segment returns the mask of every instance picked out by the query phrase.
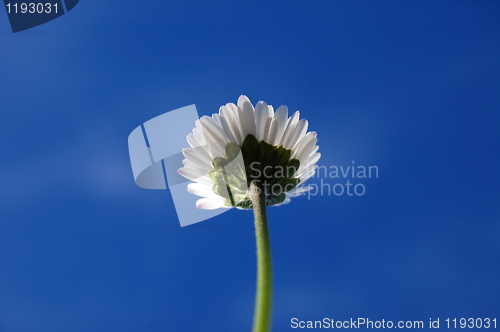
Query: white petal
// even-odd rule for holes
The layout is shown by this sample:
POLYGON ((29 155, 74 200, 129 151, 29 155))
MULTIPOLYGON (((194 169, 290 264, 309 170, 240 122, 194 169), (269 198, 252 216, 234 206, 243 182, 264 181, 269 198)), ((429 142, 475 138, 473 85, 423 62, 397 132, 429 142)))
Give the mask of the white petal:
POLYGON ((222 128, 220 117, 221 118, 219 114, 216 113, 215 115, 214 113, 210 119, 215 130, 217 130, 219 134, 223 139, 225 141, 229 140, 222 128))
POLYGON ((211 163, 212 158, 211 157, 207 145, 204 145, 193 149, 196 153, 200 155, 200 157, 205 159, 209 162, 211 163))
POLYGON ((277 121, 271 117, 268 117, 264 128, 264 137, 263 139, 270 144, 272 144, 269 140, 270 128, 272 120, 277 121))
POLYGON ((314 165, 319 159, 318 155, 320 155, 320 153, 316 153, 319 148, 319 146, 315 145, 311 153, 308 157, 304 158, 302 162, 301 160, 301 165, 305 165, 303 166, 305 167, 309 165, 314 165))
POLYGON ((239 123, 239 119, 238 110, 237 106, 231 103, 228 103, 220 109, 220 113, 222 117, 224 117, 228 124, 236 140, 237 145, 242 143, 242 139, 241 128, 239 123))
POLYGON ((298 151, 297 155, 297 159, 302 162, 312 154, 315 147, 315 145, 317 142, 317 138, 310 139, 307 143, 302 146, 301 151, 298 151))
POLYGON ((201 166, 204 167, 206 166, 211 167, 211 159, 206 158, 204 154, 200 148, 196 148, 198 149, 184 149, 182 150, 182 154, 189 160, 196 164, 201 166))
POLYGON ((188 134, 186 138, 188 143, 192 148, 196 148, 202 146, 206 144, 206 141, 200 136, 195 133, 190 133, 192 134, 188 134))
POLYGON ((224 117, 220 117, 220 120, 222 128, 225 134, 228 139, 228 141, 233 142, 239 144, 238 141, 238 140, 234 135, 227 121, 224 117))
POLYGON ((313 165, 318 162, 319 158, 321 157, 321 153, 316 153, 317 150, 318 152, 319 146, 315 145, 311 153, 308 157, 301 160, 300 163, 299 171, 306 167, 313 165))
POLYGON ((201 197, 209 197, 207 198, 214 197, 218 197, 218 195, 213 192, 212 187, 212 186, 202 183, 192 183, 188 184, 187 189, 188 192, 201 197))
POLYGON ((216 122, 218 127, 220 127, 220 115, 216 113, 214 114, 212 114, 211 118, 216 122))
MULTIPOLYGON (((206 146, 209 154, 211 158, 210 163, 213 158, 218 157, 224 157, 224 148, 228 140, 225 135, 223 131, 219 126, 217 120, 207 116, 203 116, 200 120, 197 121, 197 127, 193 131, 197 133, 201 137, 200 132, 201 132, 204 138, 205 144, 202 146, 206 146)), ((198 141, 202 141, 199 138, 198 141)))
POLYGON ((232 126, 233 133, 235 133, 235 137, 237 137, 236 134, 236 130, 238 131, 241 141, 242 142, 244 138, 243 136, 241 124, 239 117, 239 115, 238 106, 233 103, 227 103, 226 106, 232 115, 235 120, 235 125, 234 129, 232 126))
POLYGON ((316 173, 317 165, 313 165, 308 167, 302 170, 299 170, 295 176, 299 178, 301 183, 303 184, 312 177, 316 173))
POLYGON ((273 117, 274 115, 274 109, 272 105, 268 105, 269 111, 269 117, 273 117))
POLYGON ((249 99, 246 95, 240 95, 239 99, 238 97, 237 105, 240 109, 241 108, 243 103, 247 102, 251 104, 249 105, 252 105, 251 101, 249 99))
POLYGON ((225 144, 222 142, 208 142, 206 145, 208 151, 211 157, 211 162, 214 158, 219 157, 223 157, 225 156, 224 151, 225 144))
POLYGON ((184 166, 178 170, 178 173, 184 177, 190 180, 194 181, 199 178, 206 175, 208 173, 205 173, 202 169, 191 167, 193 166, 184 166))
POLYGON ((314 132, 309 132, 298 142, 292 150, 292 158, 296 158, 297 154, 301 152, 303 148, 308 142, 312 140, 316 137, 316 133, 314 132))
POLYGON ((210 179, 208 175, 207 175, 200 177, 195 180, 197 181, 195 182, 200 183, 210 186, 210 189, 214 184, 214 182, 210 179))
MULTIPOLYGON (((303 164, 305 168, 306 167, 314 165, 315 165, 320 158, 321 154, 316 152, 314 152, 307 158, 306 159, 303 164)), ((316 150, 320 147, 316 146, 315 146, 313 150, 314 151, 318 151, 316 150)))
POLYGON ((300 115, 299 111, 297 111, 287 120, 287 125, 283 134, 280 144, 281 145, 288 149, 289 149, 288 143, 290 139, 293 134, 298 121, 300 115))
POLYGON ((220 128, 219 129, 216 123, 215 124, 213 119, 207 116, 203 116, 200 120, 204 136, 207 142, 223 142, 228 139, 225 139, 225 135, 220 128))
POLYGON ((241 96, 238 100, 238 111, 242 132, 243 138, 250 134, 256 136, 256 129, 254 111, 253 105, 250 103, 249 99, 245 96, 241 96))
POLYGON ((276 118, 272 118, 268 132, 267 136, 266 141, 267 142, 272 145, 276 145, 276 138, 278 131, 279 124, 279 120, 276 118))
POLYGON ((184 159, 182 162, 183 165, 193 167, 191 168, 196 168, 205 173, 206 174, 212 170, 214 168, 210 165, 202 165, 193 161, 193 160, 188 159, 184 159))
POLYGON ((278 109, 274 115, 274 116, 278 121, 277 125, 278 125, 276 138, 274 144, 275 145, 279 146, 282 138, 283 133, 285 129, 287 123, 288 113, 288 109, 286 105, 281 105, 278 109))
POLYGON ((300 177, 300 179, 302 183, 306 183, 310 178, 314 176, 315 172, 316 167, 315 169, 314 167, 313 171, 302 177, 300 177))
POLYGON ((196 135, 198 140, 202 140, 206 141, 207 139, 206 135, 205 134, 201 120, 202 119, 199 119, 195 121, 195 128, 193 129, 193 133, 196 135))
POLYGON ((303 138, 307 130, 308 126, 308 121, 305 119, 301 119, 298 123, 295 129, 295 131, 288 144, 291 150, 296 145, 299 140, 303 138))
POLYGON ((215 198, 204 198, 200 199, 196 202, 196 206, 197 208, 211 210, 221 208, 232 208, 224 205, 224 200, 221 196, 221 199, 215 198))
POLYGON ((264 138, 264 130, 266 122, 269 116, 269 110, 268 106, 265 102, 261 101, 259 101, 256 106, 255 109, 256 134, 256 137, 258 141, 265 139, 264 138))
MULTIPOLYGON (((305 182, 308 178, 314 175, 315 171, 318 166, 316 164, 320 158, 321 154, 315 152, 305 160, 300 162, 302 163, 301 164, 295 175, 295 176, 300 178, 301 179, 301 183, 305 182)), ((318 147, 316 146, 314 150, 316 151, 318 147)))

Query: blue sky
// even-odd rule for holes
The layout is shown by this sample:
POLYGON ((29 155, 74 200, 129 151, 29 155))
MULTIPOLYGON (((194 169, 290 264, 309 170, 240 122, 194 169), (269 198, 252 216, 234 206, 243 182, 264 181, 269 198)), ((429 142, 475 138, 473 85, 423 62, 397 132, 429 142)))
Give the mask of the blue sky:
MULTIPOLYGON (((253 314, 256 265, 252 213, 234 210, 193 226, 179 228, 170 192, 141 189, 134 184, 127 148, 127 135, 138 125, 162 113, 194 103, 201 115, 209 115, 244 93, 255 103, 261 99, 275 106, 285 104, 309 120, 310 128, 318 133, 322 166, 377 165, 379 178, 350 180, 367 187, 364 196, 330 195, 297 198, 287 206, 268 209, 274 264, 274 308, 273 331, 290 331, 290 319, 312 320, 366 317, 375 320, 421 320, 496 316, 500 307, 500 221, 498 172, 500 141, 500 3, 492 1, 250 1, 228 2, 110 1, 82 0, 71 12, 49 23, 12 35, 5 11, 0 10, 0 138, 2 189, 0 195, 0 331, 249 331, 253 314)), ((345 179, 324 179, 330 184, 345 183, 345 179)))

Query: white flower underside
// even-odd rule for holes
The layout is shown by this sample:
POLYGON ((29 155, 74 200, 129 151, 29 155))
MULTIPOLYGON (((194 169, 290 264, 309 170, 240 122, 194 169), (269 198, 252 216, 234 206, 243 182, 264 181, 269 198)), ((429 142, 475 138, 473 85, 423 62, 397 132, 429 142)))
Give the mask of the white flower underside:
POLYGON ((247 96, 240 96, 237 105, 229 103, 221 107, 218 114, 213 114, 212 117, 204 116, 195 122, 195 129, 186 137, 191 148, 181 150, 184 156, 183 167, 179 169, 179 174, 194 182, 187 186, 188 192, 201 197, 196 203, 197 207, 203 209, 232 208, 224 204, 224 198, 213 192, 212 188, 214 183, 207 174, 214 169, 211 161, 217 157, 224 157, 224 146, 231 141, 241 146, 248 133, 254 135, 258 141, 263 140, 274 146, 282 146, 287 149, 291 150, 291 158, 300 160, 300 166, 294 176, 300 179, 300 185, 285 193, 287 197, 284 202, 278 205, 289 203, 291 197, 299 196, 310 189, 302 185, 315 174, 316 164, 320 157, 319 149, 315 132, 307 132, 308 122, 304 119, 299 120, 300 114, 298 110, 289 118, 287 106, 280 106, 275 112, 272 106, 260 100, 254 108, 247 96))

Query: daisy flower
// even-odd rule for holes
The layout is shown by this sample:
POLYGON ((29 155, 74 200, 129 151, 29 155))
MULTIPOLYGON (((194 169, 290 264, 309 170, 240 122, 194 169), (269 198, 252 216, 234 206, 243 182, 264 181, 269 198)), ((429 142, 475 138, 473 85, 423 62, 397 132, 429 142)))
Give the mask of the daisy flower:
POLYGON ((246 96, 240 96, 236 105, 229 103, 221 107, 218 114, 213 114, 212 117, 205 116, 195 122, 193 132, 186 137, 191 148, 182 150, 185 159, 179 173, 186 178, 195 182, 188 185, 188 192, 203 197, 196 202, 197 208, 206 209, 228 208, 253 209, 254 214, 257 254, 257 292, 256 296, 253 332, 268 332, 270 328, 272 295, 272 269, 270 243, 266 207, 288 203, 291 197, 298 196, 309 189, 302 185, 314 174, 319 157, 316 132, 307 132, 308 122, 304 119, 300 120, 298 111, 288 118, 288 107, 280 106, 275 112, 273 107, 260 100, 254 107, 246 96))
POLYGON ((320 155, 315 132, 307 132, 308 121, 300 118, 299 110, 288 118, 288 106, 281 106, 275 112, 273 107, 260 100, 254 107, 246 96, 240 96, 237 105, 230 103, 220 107, 219 112, 210 116, 205 116, 195 122, 195 129, 186 137, 190 147, 182 151, 185 158, 179 172, 184 177, 195 182, 188 185, 188 192, 201 197, 195 205, 202 209, 211 209, 236 207, 243 209, 253 208, 253 204, 248 190, 252 182, 256 183, 258 188, 264 192, 266 206, 285 204, 289 202, 291 197, 296 197, 310 189, 303 185, 315 172, 320 155))

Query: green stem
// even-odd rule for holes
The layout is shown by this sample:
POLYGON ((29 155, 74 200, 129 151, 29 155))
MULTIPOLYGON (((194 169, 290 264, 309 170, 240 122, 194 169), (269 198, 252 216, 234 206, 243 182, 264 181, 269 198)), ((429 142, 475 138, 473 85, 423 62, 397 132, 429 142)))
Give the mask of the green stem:
POLYGON ((270 245, 269 234, 267 222, 266 203, 265 193, 252 181, 250 188, 250 196, 253 205, 256 235, 257 259, 257 288, 253 328, 253 332, 266 332, 270 331, 272 300, 272 269, 270 245))

